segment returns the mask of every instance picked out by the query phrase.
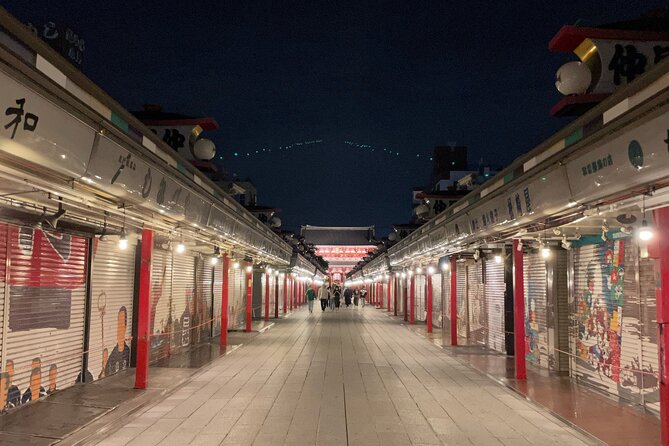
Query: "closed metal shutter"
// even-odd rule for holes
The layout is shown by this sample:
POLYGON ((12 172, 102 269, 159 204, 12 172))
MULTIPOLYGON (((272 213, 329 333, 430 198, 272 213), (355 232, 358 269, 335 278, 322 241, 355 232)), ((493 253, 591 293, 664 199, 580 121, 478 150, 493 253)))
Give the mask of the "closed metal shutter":
POLYGON ((456 276, 457 286, 456 291, 457 303, 457 318, 456 318, 458 337, 465 337, 469 338, 469 320, 468 313, 467 294, 466 290, 467 284, 467 268, 464 262, 458 262, 457 265, 456 276))
POLYGON ((230 329, 238 328, 244 324, 245 312, 245 293, 243 293, 244 282, 243 277, 243 272, 241 268, 237 269, 231 268, 229 272, 230 281, 229 282, 229 304, 228 327, 230 329))
POLYGON ((208 258, 198 257, 196 267, 196 292, 192 307, 192 331, 191 338, 192 343, 208 342, 212 334, 213 310, 213 268, 208 258))
POLYGON ((193 338, 193 327, 197 325, 193 320, 193 306, 195 283, 195 258, 187 254, 173 254, 172 293, 172 310, 171 314, 173 322, 173 326, 172 347, 177 349, 191 345, 193 338))
POLYGON ((426 279, 424 275, 417 275, 415 279, 415 317, 417 321, 426 321, 426 279))
MULTIPOLYGON (((277 281, 279 289, 279 310, 281 314, 284 310, 284 297, 285 289, 284 285, 285 279, 282 275, 278 276, 277 281)), ((286 313, 288 311, 287 307, 286 309, 286 313)), ((286 298, 286 303, 288 302, 286 298)))
POLYGON ((442 279, 443 304, 444 308, 443 312, 444 316, 443 331, 450 334, 451 314, 451 275, 450 264, 449 269, 441 275, 442 279))
POLYGON ((467 266, 467 292, 470 338, 473 341, 479 344, 486 344, 487 340, 487 317, 484 293, 484 287, 482 281, 482 262, 478 262, 467 266))
POLYGON ((530 253, 525 255, 523 264, 524 274, 525 323, 526 349, 526 360, 534 364, 547 368, 549 364, 548 347, 547 306, 547 277, 546 262, 540 253, 530 253))
MULTIPOLYGON (((8 289, 8 274, 7 262, 9 251, 8 249, 10 245, 8 244, 10 229, 10 225, 0 223, 0 319, 5 327, 8 321, 5 320, 5 299, 9 297, 5 294, 5 290, 8 289)), ((6 356, 4 346, 3 331, 5 330, 0 329, 0 370, 6 371, 5 362, 6 356)))
POLYGON ((572 362, 572 374, 581 381, 631 402, 644 405, 652 410, 659 411, 659 401, 657 375, 657 345, 653 266, 653 260, 639 258, 637 245, 629 237, 581 246, 574 250, 574 328, 572 336, 572 344, 576 358, 572 362))
POLYGON ((83 352, 88 240, 82 237, 32 228, 9 225, 10 260, 9 275, 9 307, 4 309, 8 312, 8 331, 4 347, 5 361, 12 361, 14 365, 12 384, 21 392, 21 402, 33 401, 51 391, 73 385, 81 371, 83 352))
POLYGON ((130 342, 132 334, 132 323, 135 268, 135 246, 130 245, 124 250, 118 249, 118 237, 106 237, 105 240, 96 240, 91 275, 91 302, 88 368, 94 379, 112 375, 130 366, 130 342))
POLYGON ((553 303, 549 297, 548 302, 554 310, 553 323, 549 325, 549 329, 554 331, 553 336, 549 330, 549 338, 555 339, 553 351, 551 353, 551 360, 553 365, 548 367, 559 372, 567 372, 569 369, 569 345, 570 317, 569 289, 568 280, 569 276, 568 267, 568 252, 561 250, 557 250, 554 256, 555 258, 553 276, 553 303))
POLYGON ((431 279, 432 287, 432 300, 433 304, 432 313, 432 319, 434 327, 441 328, 443 325, 443 307, 442 284, 442 274, 434 274, 431 279))
POLYGON ((504 262, 498 263, 494 261, 485 261, 485 295, 487 318, 487 344, 489 348, 501 352, 505 352, 504 311, 504 301, 506 286, 504 279, 504 262))
POLYGON ((213 335, 216 336, 220 335, 221 331, 221 320, 222 292, 224 284, 223 281, 223 268, 222 261, 219 261, 219 264, 215 266, 214 270, 213 287, 213 335))
POLYGON ((150 318, 151 340, 151 360, 154 361, 167 357, 170 352, 170 337, 172 322, 171 312, 172 304, 172 255, 171 251, 154 248, 152 259, 151 292, 151 314, 150 318))

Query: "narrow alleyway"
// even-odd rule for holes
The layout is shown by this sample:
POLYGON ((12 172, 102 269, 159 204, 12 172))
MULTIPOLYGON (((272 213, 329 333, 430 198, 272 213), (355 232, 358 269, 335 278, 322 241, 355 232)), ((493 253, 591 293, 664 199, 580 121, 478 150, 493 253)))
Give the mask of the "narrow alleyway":
POLYGON ((368 308, 321 313, 320 308, 311 315, 304 309, 285 319, 231 355, 217 360, 197 374, 188 384, 161 402, 128 420, 127 424, 99 444, 104 445, 247 445, 308 444, 331 445, 501 444, 510 445, 543 444, 582 445, 594 442, 534 405, 522 399, 473 369, 460 363, 444 351, 387 317, 384 312, 368 308))

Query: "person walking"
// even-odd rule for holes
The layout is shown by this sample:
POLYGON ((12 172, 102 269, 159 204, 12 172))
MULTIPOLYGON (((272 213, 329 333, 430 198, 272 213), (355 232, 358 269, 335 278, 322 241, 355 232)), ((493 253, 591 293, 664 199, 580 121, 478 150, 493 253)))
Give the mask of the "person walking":
POLYGON ((350 288, 348 287, 346 287, 344 293, 345 304, 347 308, 351 305, 352 296, 352 292, 350 288))
POLYGON ((356 288, 353 292, 353 301, 355 306, 357 307, 359 304, 359 292, 356 288))
POLYGON ((325 284, 325 283, 319 288, 318 293, 318 299, 320 300, 322 311, 325 311, 325 309, 328 304, 329 295, 329 291, 325 284))
POLYGON ((338 311, 340 306, 341 296, 341 290, 339 286, 336 286, 334 292, 334 306, 336 311, 338 311))
POLYGON ((308 305, 309 313, 313 313, 314 300, 316 299, 316 294, 313 288, 309 287, 311 288, 308 288, 305 294, 308 302, 308 305))
POLYGON ((363 309, 366 305, 366 298, 367 292, 366 288, 363 288, 360 292, 361 299, 363 309))

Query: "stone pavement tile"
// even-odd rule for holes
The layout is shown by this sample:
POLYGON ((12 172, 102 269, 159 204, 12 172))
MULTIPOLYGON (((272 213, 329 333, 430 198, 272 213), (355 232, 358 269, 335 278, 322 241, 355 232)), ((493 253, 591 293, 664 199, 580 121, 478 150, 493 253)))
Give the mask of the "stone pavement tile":
POLYGON ((189 446, 219 446, 224 440, 225 436, 221 434, 199 434, 193 438, 193 440, 189 443, 189 446))
POLYGON ((172 432, 165 438, 160 441, 160 446, 177 446, 188 445, 195 437, 199 432, 198 430, 179 430, 178 428, 172 432))
POLYGON ((211 419, 207 425, 200 432, 207 435, 212 434, 219 434, 226 435, 232 428, 237 422, 238 418, 237 416, 233 417, 229 417, 224 415, 220 415, 211 419))
POLYGON ((428 422, 421 412, 417 410, 398 410, 397 412, 403 424, 408 425, 421 425, 428 426, 428 422))
POLYGON ((115 432, 104 440, 112 444, 121 446, 125 445, 141 434, 145 429, 140 427, 134 428, 123 428, 115 432))
POLYGON ((352 433, 349 430, 348 443, 349 446, 367 446, 369 445, 374 446, 378 445, 381 446, 385 446, 385 444, 380 442, 380 438, 376 432, 367 430, 368 431, 352 433))
POLYGON ((426 425, 405 425, 406 432, 410 439, 413 444, 440 444, 440 441, 430 427, 426 425))
POLYGON ((163 439, 173 430, 177 427, 178 423, 171 419, 163 419, 158 421, 135 437, 131 442, 127 443, 130 446, 150 446, 157 445, 163 439))
POLYGON ((228 434, 222 444, 227 445, 244 446, 252 444, 260 429, 260 426, 250 425, 238 425, 240 424, 234 426, 232 430, 228 434))
POLYGON ((468 437, 462 432, 457 433, 441 434, 438 437, 442 444, 446 445, 467 446, 479 446, 472 443, 468 437))
POLYGON ((427 418, 428 422, 433 430, 437 435, 442 434, 448 434, 456 432, 460 432, 457 426, 453 420, 447 417, 442 418, 427 418))
POLYGON ((392 432, 380 432, 376 434, 378 435, 379 441, 382 446, 411 446, 412 442, 407 434, 403 432, 402 433, 392 432))

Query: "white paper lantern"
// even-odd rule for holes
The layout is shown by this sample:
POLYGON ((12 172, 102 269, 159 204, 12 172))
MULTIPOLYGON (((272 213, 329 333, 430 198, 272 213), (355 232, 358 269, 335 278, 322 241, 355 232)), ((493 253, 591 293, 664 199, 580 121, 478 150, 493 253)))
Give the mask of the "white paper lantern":
POLYGON ((199 160, 209 160, 213 159, 216 153, 216 149, 215 144, 211 140, 204 138, 199 138, 195 143, 193 149, 193 155, 199 160))
POLYGON ((566 96, 586 93, 592 79, 592 74, 590 70, 586 65, 579 61, 572 61, 561 66, 556 73, 556 79, 555 86, 559 92, 566 96))

